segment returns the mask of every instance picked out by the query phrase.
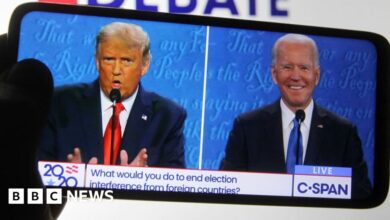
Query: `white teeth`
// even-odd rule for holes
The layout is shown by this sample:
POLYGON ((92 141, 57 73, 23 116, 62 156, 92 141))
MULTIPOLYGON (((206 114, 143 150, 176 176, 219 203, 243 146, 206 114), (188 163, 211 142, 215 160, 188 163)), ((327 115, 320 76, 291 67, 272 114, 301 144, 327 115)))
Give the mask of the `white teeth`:
POLYGON ((289 86, 289 88, 294 90, 298 90, 303 88, 303 86, 289 86))

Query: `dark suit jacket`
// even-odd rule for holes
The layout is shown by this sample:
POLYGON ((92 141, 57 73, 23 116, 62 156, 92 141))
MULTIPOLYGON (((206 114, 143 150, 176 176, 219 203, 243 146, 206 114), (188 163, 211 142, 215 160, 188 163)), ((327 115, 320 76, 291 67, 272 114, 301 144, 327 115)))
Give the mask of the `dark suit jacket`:
MULTIPOLYGON (((221 164, 221 169, 228 170, 240 170, 264 172, 281 173, 286 172, 286 166, 284 153, 280 102, 279 100, 272 104, 256 110, 243 114, 236 118, 227 144, 225 157, 221 164)), ((352 167, 352 198, 363 198, 369 195, 371 191, 371 186, 367 174, 367 167, 363 157, 360 138, 358 136, 356 127, 348 121, 326 110, 315 104, 313 112, 307 149, 304 164, 309 165, 344 167, 352 167)))
MULTIPOLYGON (((76 147, 80 147, 83 162, 87 162, 92 157, 98 157, 98 163, 102 163, 103 159, 103 145, 102 120, 100 102, 100 90, 99 83, 97 80, 91 84, 81 84, 62 87, 55 91, 48 123, 44 133, 42 144, 40 150, 39 159, 44 160, 66 161, 66 157, 76 147)), ((140 84, 139 90, 128 119, 122 139, 121 148, 126 150, 129 156, 129 162, 134 159, 141 148, 146 147, 148 155, 148 166, 175 167, 185 167, 184 154, 184 145, 183 126, 186 116, 186 111, 181 107, 175 103, 154 93, 145 91, 140 84), (145 121, 144 114, 148 117, 145 121)), ((117 162, 119 164, 119 156, 117 162)))

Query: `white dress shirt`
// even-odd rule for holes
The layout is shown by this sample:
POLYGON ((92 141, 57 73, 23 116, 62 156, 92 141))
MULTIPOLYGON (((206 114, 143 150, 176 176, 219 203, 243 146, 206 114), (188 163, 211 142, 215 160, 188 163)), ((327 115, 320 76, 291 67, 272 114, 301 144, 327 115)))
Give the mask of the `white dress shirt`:
MULTIPOLYGON (((112 106, 113 104, 109 98, 103 93, 102 89, 100 89, 101 106, 102 120, 102 136, 104 136, 104 133, 106 129, 106 127, 113 113, 112 106)), ((124 105, 124 109, 120 114, 120 118, 121 132, 122 136, 123 136, 126 124, 133 105, 138 92, 138 87, 137 87, 135 92, 128 98, 122 101, 123 107, 124 105)))
MULTIPOLYGON (((286 105, 282 99, 281 99, 280 103, 282 115, 282 119, 283 139, 284 151, 285 159, 286 161, 287 154, 288 142, 291 131, 293 129, 294 125, 293 126, 293 121, 295 117, 295 112, 291 111, 286 105)), ((305 114, 305 118, 303 122, 301 124, 300 128, 302 135, 303 154, 302 161, 304 162, 306 152, 310 129, 314 104, 313 100, 311 100, 309 105, 304 110, 305 114)))

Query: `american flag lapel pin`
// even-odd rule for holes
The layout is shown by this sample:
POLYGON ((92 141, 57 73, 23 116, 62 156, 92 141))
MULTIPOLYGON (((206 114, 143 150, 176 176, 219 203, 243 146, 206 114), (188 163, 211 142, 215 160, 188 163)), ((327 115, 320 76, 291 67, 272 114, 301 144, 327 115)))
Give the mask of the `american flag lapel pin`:
POLYGON ((148 119, 147 115, 144 114, 141 116, 142 120, 147 121, 147 117, 148 119))

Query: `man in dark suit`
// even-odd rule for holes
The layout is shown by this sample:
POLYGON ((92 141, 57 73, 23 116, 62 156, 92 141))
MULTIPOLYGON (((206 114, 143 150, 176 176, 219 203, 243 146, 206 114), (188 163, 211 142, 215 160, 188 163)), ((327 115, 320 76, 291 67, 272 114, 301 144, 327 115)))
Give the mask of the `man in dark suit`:
POLYGON ((184 146, 183 125, 187 114, 183 108, 171 101, 154 93, 144 90, 140 82, 141 77, 145 75, 149 67, 151 58, 149 36, 139 26, 131 24, 115 22, 103 27, 97 37, 96 50, 96 63, 99 76, 97 80, 90 84, 82 84, 62 87, 55 91, 52 107, 40 152, 40 160, 47 160, 96 163, 107 163, 103 137, 111 122, 112 110, 113 105, 109 98, 111 90, 116 89, 120 91, 123 110, 119 114, 122 140, 117 151, 110 155, 114 155, 114 164, 141 166, 185 167, 184 156, 184 146))
POLYGON ((300 109, 304 110, 306 117, 301 124, 302 144, 302 163, 306 165, 332 166, 339 167, 352 167, 352 198, 364 198, 371 194, 371 186, 367 174, 367 169, 356 127, 350 122, 322 108, 313 101, 312 96, 314 90, 320 79, 320 71, 318 51, 316 44, 312 39, 304 35, 292 34, 287 34, 278 39, 273 48, 272 75, 273 81, 278 85, 282 98, 269 105, 241 115, 236 118, 228 140, 225 157, 221 164, 221 169, 228 170, 238 170, 282 173, 287 172, 286 162, 288 149, 288 141, 294 125, 295 112, 300 109))

